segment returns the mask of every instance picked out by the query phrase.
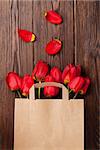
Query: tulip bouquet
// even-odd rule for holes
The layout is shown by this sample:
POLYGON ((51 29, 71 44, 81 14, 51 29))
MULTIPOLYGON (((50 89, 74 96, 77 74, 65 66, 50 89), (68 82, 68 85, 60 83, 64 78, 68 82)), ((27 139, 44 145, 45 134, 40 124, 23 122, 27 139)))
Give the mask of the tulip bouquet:
MULTIPOLYGON (((67 89, 68 87, 69 94, 74 93, 74 98, 80 94, 82 94, 81 95, 86 93, 90 83, 90 79, 87 77, 82 77, 81 74, 81 66, 79 65, 75 66, 75 65, 70 64, 65 67, 63 71, 62 71, 57 67, 56 66, 50 69, 48 68, 50 68, 48 64, 41 60, 39 60, 33 70, 32 75, 29 75, 27 74, 22 77, 20 77, 17 73, 13 72, 8 73, 6 80, 7 84, 11 91, 16 91, 19 97, 28 97, 30 88, 31 88, 34 83, 39 82, 39 83, 44 82, 56 82, 64 84, 66 87, 67 89)), ((58 39, 55 38, 53 39, 47 43, 45 50, 47 54, 52 55, 54 55, 61 51, 62 45, 62 41, 61 41, 58 39)), ((52 10, 45 12, 45 17, 47 21, 53 24, 57 24, 55 25, 61 24, 63 20, 61 16, 56 12, 52 10)), ((26 30, 18 29, 18 34, 21 39, 25 42, 31 42, 35 41, 36 37, 32 32, 26 30)), ((44 87, 43 92, 44 96, 47 97, 55 97, 59 94, 60 90, 58 87, 50 86, 48 87, 44 87)), ((40 99, 40 94, 41 90, 39 87, 38 92, 38 96, 40 99)))
MULTIPOLYGON (((8 73, 7 78, 6 76, 6 81, 8 85, 8 86, 12 91, 16 91, 19 97, 28 97, 30 88, 32 87, 32 85, 38 82, 40 83, 43 82, 56 82, 64 84, 66 87, 67 89, 68 87, 69 94, 73 92, 74 94, 74 98, 80 94, 82 94, 81 95, 86 93, 90 83, 90 79, 87 77, 82 77, 81 74, 81 66, 79 65, 75 66, 71 64, 67 65, 62 72, 58 67, 54 67, 50 69, 49 65, 41 60, 39 60, 34 68, 32 72, 32 75, 24 75, 24 77, 20 77, 17 73, 13 72, 8 73)), ((55 97, 59 94, 60 90, 58 87, 50 86, 46 87, 44 87, 43 92, 44 96, 47 97, 55 97)), ((38 90, 38 98, 40 98, 40 87, 38 90)))

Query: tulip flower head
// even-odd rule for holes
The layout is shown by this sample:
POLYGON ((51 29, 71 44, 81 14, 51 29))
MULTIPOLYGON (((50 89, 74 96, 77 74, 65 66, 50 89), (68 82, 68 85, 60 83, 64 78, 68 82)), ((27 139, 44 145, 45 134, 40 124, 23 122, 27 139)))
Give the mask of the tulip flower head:
POLYGON ((75 66, 71 64, 70 64, 66 66, 62 74, 62 80, 64 84, 66 84, 72 81, 75 77, 79 76, 81 72, 81 68, 80 65, 76 66, 75 66))
MULTIPOLYGON (((59 92, 59 88, 58 87, 50 86, 46 86, 48 87, 44 87, 44 95, 47 97, 52 97, 57 96, 59 92)), ((45 82, 55 82, 54 78, 50 75, 47 75, 45 79, 45 82)))
POLYGON ((31 88, 34 83, 34 81, 30 75, 24 75, 23 80, 22 78, 22 82, 21 89, 22 95, 27 96, 29 93, 30 88, 31 88))
POLYGON ((54 78, 56 82, 62 82, 62 74, 61 70, 57 67, 53 67, 50 72, 50 75, 54 78))
POLYGON ((75 77, 68 85, 68 87, 76 93, 78 93, 82 88, 85 82, 85 79, 83 77, 79 76, 77 77, 75 77))
POLYGON ((38 62, 33 70, 32 75, 33 79, 39 81, 43 81, 45 78, 49 70, 49 67, 46 63, 41 60, 39 61, 38 62))
POLYGON ((18 90, 20 89, 22 80, 20 76, 19 78, 19 75, 17 73, 13 72, 9 72, 7 76, 6 77, 6 82, 8 86, 10 89, 11 90, 13 91, 18 90))

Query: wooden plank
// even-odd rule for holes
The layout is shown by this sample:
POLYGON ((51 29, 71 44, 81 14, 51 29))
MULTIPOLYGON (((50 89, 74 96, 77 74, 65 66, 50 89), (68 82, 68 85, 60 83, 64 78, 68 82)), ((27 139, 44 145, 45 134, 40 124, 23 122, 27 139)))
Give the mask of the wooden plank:
MULTIPOLYGON (((21 29, 25 29, 31 31, 35 32, 34 31, 32 27, 34 22, 34 21, 32 17, 34 12, 32 9, 32 1, 27 1, 29 0, 24 1, 24 0, 22 2, 22 0, 18 2, 18 11, 17 9, 18 15, 18 27, 21 29)), ((20 74, 22 74, 22 75, 27 73, 31 74, 33 67, 33 54, 34 50, 33 47, 33 43, 26 43, 21 40, 19 40, 19 45, 20 61, 20 74)))
POLYGON ((25 73, 30 73, 32 72, 33 64, 33 48, 32 44, 28 44, 24 43, 20 38, 19 40, 17 32, 18 27, 20 28, 24 28, 30 30, 32 30, 32 1, 28 2, 29 1, 23 1, 25 2, 19 1, 15 0, 17 1, 0 1, 0 36, 1 34, 0 43, 0 93, 2 93, 1 97, 0 98, 0 129, 2 144, 2 149, 5 150, 11 150, 13 146, 13 129, 14 101, 14 94, 11 93, 6 85, 5 80, 6 74, 10 71, 16 71, 22 75, 25 73))
POLYGON ((33 8, 34 12, 33 16, 34 24, 34 30, 37 36, 37 42, 35 42, 34 47, 34 60, 36 64, 37 60, 42 59, 47 62, 52 66, 56 65, 62 69, 67 63, 72 63, 73 61, 73 53, 74 49, 73 42, 73 2, 71 1, 58 1, 60 0, 54 1, 49 1, 46 0, 42 1, 34 1, 34 5, 33 8), (61 51, 61 52, 54 56, 51 56, 45 53, 45 47, 48 42, 53 38, 55 38, 56 37, 60 37, 60 38, 63 42, 63 47, 61 51), (58 12, 62 15, 64 22, 60 25, 55 25, 48 22, 46 20, 44 16, 45 11, 50 10, 52 9, 58 12))
POLYGON ((14 95, 10 92, 7 89, 6 82, 5 84, 5 79, 7 72, 13 70, 15 65, 14 64, 14 59, 15 49, 12 49, 12 44, 14 44, 14 39, 13 41, 9 40, 12 38, 11 33, 13 32, 11 29, 11 13, 10 9, 11 5, 5 1, 0 1, 0 36, 0 94, 1 92, 0 101, 0 135, 2 143, 2 149, 11 149, 13 142, 13 112, 14 106, 13 108, 14 100, 14 95))
POLYGON ((85 99, 85 125, 86 129, 85 136, 85 149, 90 150, 95 150, 100 149, 99 132, 99 94, 100 78, 99 80, 100 72, 100 42, 99 44, 100 36, 100 2, 98 1, 91 2, 83 1, 78 1, 76 2, 78 3, 74 2, 75 6, 74 8, 75 22, 75 59, 76 57, 75 62, 80 64, 85 67, 83 68, 88 76, 90 76, 91 80, 91 84, 90 91, 85 99))

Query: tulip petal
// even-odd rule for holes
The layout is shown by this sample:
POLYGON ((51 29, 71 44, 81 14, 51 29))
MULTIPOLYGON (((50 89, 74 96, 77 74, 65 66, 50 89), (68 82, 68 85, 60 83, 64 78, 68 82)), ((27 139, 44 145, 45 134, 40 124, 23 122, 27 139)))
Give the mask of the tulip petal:
POLYGON ((62 82, 62 74, 61 70, 57 67, 53 67, 50 72, 50 75, 54 78, 56 82, 62 82))
MULTIPOLYGON (((59 88, 58 87, 50 86, 46 86, 48 87, 44 87, 44 95, 47 97, 52 97, 57 96, 59 92, 59 88)), ((51 75, 47 75, 45 79, 45 82, 54 82, 55 81, 53 77, 51 75)))
POLYGON ((23 30, 19 29, 18 32, 19 37, 24 41, 27 42, 31 42, 35 40, 35 36, 32 32, 25 30, 23 30))
POLYGON ((88 88, 90 84, 90 79, 87 77, 83 78, 85 79, 85 82, 81 90, 80 89, 81 94, 86 94, 88 88))
POLYGON ((9 72, 7 76, 6 77, 6 82, 9 88, 13 91, 20 89, 22 80, 20 76, 19 78, 19 75, 17 73, 13 72, 9 72))
POLYGON ((74 65, 71 64, 67 65, 63 71, 62 76, 62 80, 64 83, 65 77, 66 75, 73 66, 74 65))
POLYGON ((62 17, 56 12, 52 10, 51 10, 47 12, 46 11, 45 16, 48 22, 49 20, 49 22, 54 24, 58 24, 62 23, 62 17))
POLYGON ((31 76, 26 74, 26 76, 25 74, 22 80, 22 82, 21 89, 22 95, 27 96, 29 93, 30 88, 31 88, 34 83, 34 81, 31 76))
POLYGON ((68 87, 76 93, 80 91, 85 82, 84 78, 80 76, 76 77, 68 84, 68 87))
POLYGON ((40 59, 34 68, 32 73, 32 77, 36 79, 37 81, 41 81, 44 80, 46 75, 47 75, 49 68, 49 67, 46 63, 41 60, 40 59))
POLYGON ((51 55, 55 55, 56 54, 60 51, 62 46, 62 42, 61 41, 57 39, 54 39, 48 43, 46 47, 46 52, 51 55))

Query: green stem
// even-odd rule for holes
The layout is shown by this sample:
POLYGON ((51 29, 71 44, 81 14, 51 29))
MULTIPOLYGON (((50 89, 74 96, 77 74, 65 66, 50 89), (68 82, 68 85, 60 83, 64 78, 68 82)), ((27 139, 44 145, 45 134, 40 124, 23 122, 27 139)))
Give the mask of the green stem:
POLYGON ((19 91, 17 89, 17 93, 19 97, 20 99, 21 97, 21 95, 19 91))
POLYGON ((67 87, 69 93, 70 90, 69 87, 67 87))
POLYGON ((69 90, 69 95, 72 91, 74 90, 69 90))
MULTIPOLYGON (((41 92, 41 88, 39 86, 38 91, 38 97, 40 100, 41 92)), ((41 81, 38 82, 41 83, 41 81)))
POLYGON ((76 93, 73 98, 74 99, 77 97, 78 93, 76 93))

